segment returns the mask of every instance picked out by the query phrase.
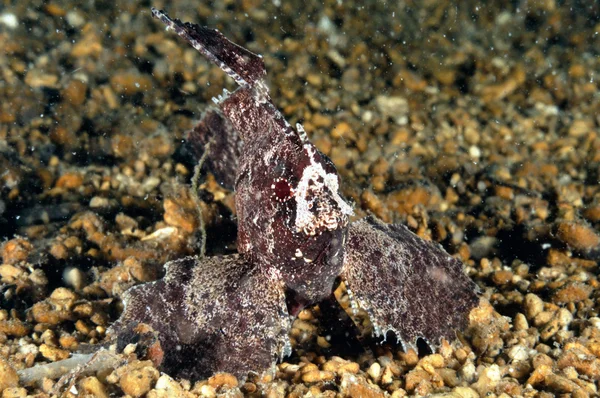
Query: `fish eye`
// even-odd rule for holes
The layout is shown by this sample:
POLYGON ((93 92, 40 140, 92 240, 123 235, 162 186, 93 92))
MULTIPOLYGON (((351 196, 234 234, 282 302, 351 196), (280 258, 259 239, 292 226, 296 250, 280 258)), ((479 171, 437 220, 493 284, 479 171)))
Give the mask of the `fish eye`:
POLYGON ((281 202, 285 202, 290 199, 294 195, 294 191, 287 179, 280 177, 275 179, 271 185, 272 192, 272 196, 276 201, 281 202))

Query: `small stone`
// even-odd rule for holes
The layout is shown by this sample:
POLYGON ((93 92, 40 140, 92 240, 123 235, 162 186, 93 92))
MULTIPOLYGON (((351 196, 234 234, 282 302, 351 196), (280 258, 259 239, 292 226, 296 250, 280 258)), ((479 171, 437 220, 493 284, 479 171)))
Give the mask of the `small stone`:
POLYGON ((331 117, 319 113, 315 113, 311 119, 311 123, 316 127, 323 127, 327 128, 332 125, 331 124, 332 122, 331 117))
POLYGON ((77 79, 72 79, 68 84, 62 91, 61 93, 65 101, 75 106, 79 106, 85 102, 87 91, 87 84, 82 81, 77 79))
POLYGON ((568 133, 569 136, 578 138, 581 137, 585 135, 592 130, 592 129, 588 121, 579 119, 574 121, 573 122, 569 128, 568 133))
POLYGON ((371 378, 377 384, 381 376, 381 367, 379 363, 378 362, 374 362, 369 368, 367 372, 371 378))
POLYGON ((19 382, 19 378, 16 371, 5 359, 0 356, 0 392, 8 388, 17 387, 19 382))
POLYGON ((111 147, 112 153, 116 156, 121 158, 125 157, 130 156, 133 152, 134 145, 133 140, 130 136, 119 134, 117 134, 111 137, 111 147))
POLYGON ((55 184, 55 186, 59 188, 72 189, 77 189, 82 185, 84 180, 82 175, 78 173, 74 172, 66 173, 59 177, 55 184))
POLYGON ((189 233, 194 232, 198 225, 198 218, 197 211, 190 200, 180 199, 166 198, 163 205, 165 211, 163 216, 166 223, 180 228, 189 233))
POLYGON ((479 398, 480 396, 476 391, 469 387, 457 387, 452 391, 448 393, 438 394, 434 394, 429 397, 433 398, 479 398))
POLYGON ((512 347, 508 350, 507 356, 514 361, 524 361, 528 359, 529 357, 529 349, 526 347, 521 345, 517 345, 512 347))
POLYGON ((460 377, 468 382, 472 382, 475 378, 477 374, 477 371, 475 366, 472 362, 468 362, 463 365, 459 371, 459 375, 460 377))
POLYGON ((119 381, 119 384, 123 392, 133 397, 140 397, 148 392, 159 377, 159 372, 153 367, 146 366, 142 368, 132 370, 122 376, 119 381))
POLYGON ((407 124, 408 120, 409 106, 407 99, 403 97, 397 96, 387 96, 381 95, 376 97, 375 102, 376 107, 383 116, 388 117, 392 117, 397 124, 402 125, 407 124))
POLYGON ((302 374, 302 381, 305 383, 315 383, 325 381, 332 381, 335 377, 335 373, 328 371, 312 370, 302 374))
POLYGON ((0 254, 2 257, 2 261, 6 264, 11 264, 13 265, 26 260, 33 247, 27 240, 20 238, 16 238, 6 242, 2 247, 0 254))
POLYGON ((577 370, 578 373, 585 375, 595 380, 600 379, 600 359, 599 359, 592 355, 584 352, 578 349, 568 349, 559 357, 556 364, 560 370, 568 367, 572 367, 577 370))
POLYGON ((14 318, 7 320, 0 320, 0 333, 3 333, 4 335, 18 337, 23 337, 27 335, 31 332, 31 327, 27 324, 16 318, 14 318))
POLYGON ((577 250, 588 251, 599 246, 600 244, 600 238, 593 229, 580 223, 568 222, 559 222, 556 227, 556 234, 557 238, 569 246, 577 250))
POLYGON ((334 126, 331 132, 331 138, 350 140, 356 140, 356 134, 353 130, 349 123, 345 122, 341 122, 334 126))
POLYGON ((185 392, 180 383, 179 383, 166 374, 162 374, 157 381, 155 386, 155 390, 161 391, 167 393, 167 397, 185 397, 185 392))
POLYGON ((155 176, 151 176, 144 180, 142 184, 142 189, 146 192, 148 193, 152 191, 158 187, 161 183, 161 179, 155 176))
POLYGON ((390 385, 394 380, 394 373, 392 370, 391 366, 386 366, 383 372, 381 377, 380 382, 383 385, 390 385))
POLYGON ((212 398, 217 396, 216 391, 214 388, 207 384, 206 384, 200 387, 200 393, 202 397, 212 398))
POLYGON ((89 203, 89 207, 92 208, 96 209, 109 208, 110 206, 110 200, 107 198, 102 197, 98 196, 94 196, 90 201, 89 203))
POLYGON ((431 374, 434 374, 436 369, 442 368, 444 365, 444 357, 440 354, 432 354, 427 356, 426 356, 419 361, 418 365, 431 374))
POLYGON ((66 259, 68 255, 68 251, 66 247, 66 246, 59 242, 55 242, 50 248, 50 253, 55 259, 60 260, 64 260, 66 259))
POLYGON ((495 195, 507 200, 513 200, 515 195, 514 196, 514 192, 513 188, 505 186, 499 185, 498 185, 494 187, 495 195))
POLYGON ((525 312, 527 319, 531 320, 532 319, 541 312, 542 312, 544 304, 542 300, 536 294, 530 293, 525 296, 524 305, 525 312))
POLYGON ((237 378, 233 375, 228 373, 219 373, 208 379, 208 384, 216 389, 216 390, 224 388, 225 389, 229 389, 234 388, 238 386, 238 382, 237 378))
POLYGON ((537 327, 545 324, 549 322, 553 319, 555 315, 555 311, 543 311, 539 313, 533 318, 533 325, 537 327))
POLYGON ((534 370, 530 376, 527 381, 527 384, 532 384, 530 385, 535 386, 543 382, 546 376, 553 373, 551 366, 546 365, 544 364, 545 365, 541 365, 534 370))
POLYGON ((43 7, 44 11, 52 16, 57 17, 63 17, 67 14, 66 13, 65 9, 59 6, 58 4, 54 3, 48 3, 43 7))
POLYGON ((558 319, 554 318, 551 320, 542 327, 540 331, 540 338, 544 341, 546 341, 552 337, 559 331, 560 327, 559 322, 558 324, 558 319))
POLYGON ((406 376, 405 383, 405 389, 410 392, 414 391, 418 386, 421 382, 430 380, 431 376, 429 373, 424 370, 419 368, 415 368, 409 372, 406 376))
POLYGON ((322 370, 329 371, 333 372, 337 374, 348 373, 356 374, 360 370, 360 366, 358 363, 345 360, 339 357, 332 357, 332 359, 326 362, 322 366, 322 370))
MULTIPOLYGON (((2 393, 2 398, 24 398, 28 397, 28 394, 26 389, 21 387, 13 387, 5 389, 2 393)), ((1 389, 0 387, 0 391, 2 391, 1 389)))
POLYGON ((324 348, 330 348, 331 346, 331 345, 324 336, 317 336, 317 343, 319 347, 324 348))
POLYGON ((536 369, 542 366, 550 366, 550 368, 553 364, 553 360, 547 355, 542 353, 538 353, 533 357, 532 362, 534 369, 536 369))
POLYGON ((547 387, 551 390, 559 394, 571 393, 580 387, 575 383, 562 376, 555 374, 551 373, 546 376, 544 382, 547 387))
POLYGON ((75 290, 81 290, 85 284, 86 280, 85 273, 80 269, 76 267, 66 267, 63 272, 63 280, 66 284, 70 286, 75 290))
POLYGON ((521 331, 526 330, 530 327, 529 326, 527 319, 524 314, 520 313, 517 313, 514 318, 513 322, 514 330, 517 331, 521 331))
POLYGON ((498 365, 494 364, 489 367, 482 370, 480 374, 479 378, 477 382, 473 384, 473 388, 479 392, 480 396, 486 396, 486 394, 493 391, 493 390, 501 379, 501 374, 500 369, 498 365))
POLYGON ((58 76, 51 74, 47 74, 42 71, 38 69, 30 69, 27 73, 25 77, 25 83, 34 88, 40 88, 45 87, 56 88, 58 81, 58 76))
POLYGON ((600 205, 592 205, 583 210, 583 215, 588 221, 593 222, 599 222, 600 220, 600 205))
POLYGON ((122 71, 113 74, 110 79, 110 83, 115 92, 130 95, 140 92, 148 91, 152 86, 152 81, 146 76, 134 71, 122 71))
POLYGON ((589 297, 593 290, 591 286, 581 283, 574 282, 576 283, 570 283, 565 286, 554 293, 552 297, 552 301, 557 304, 563 304, 571 302, 579 302, 585 300, 589 297))
POLYGON ((365 378, 350 374, 344 374, 340 383, 340 392, 342 397, 353 397, 376 398, 383 398, 386 396, 383 391, 376 386, 369 384, 365 379, 365 378))
POLYGON ((2 24, 6 26, 6 27, 10 29, 14 29, 18 27, 19 23, 19 21, 15 14, 7 12, 6 12, 0 15, 0 24, 2 24))
POLYGON ((469 147, 469 156, 474 159, 479 159, 481 156, 481 151, 478 146, 473 145, 469 147))
POLYGON ((59 343, 61 347, 72 351, 76 349, 78 347, 79 343, 77 339, 77 338, 70 334, 64 334, 59 337, 59 343))
POLYGON ((100 382, 97 377, 91 376, 82 379, 79 383, 80 394, 87 395, 91 395, 96 398, 108 398, 109 396, 105 386, 100 382))
POLYGON ((67 23, 73 27, 78 28, 82 26, 85 22, 85 20, 83 16, 77 11, 71 11, 67 12, 66 17, 67 23))
POLYGON ((70 354, 69 351, 47 345, 48 344, 41 344, 39 350, 42 355, 47 359, 53 362, 63 360, 69 358, 70 354))
POLYGON ((494 272, 494 273, 492 277, 493 282, 497 285, 504 285, 510 283, 513 277, 513 273, 511 271, 507 270, 501 270, 494 272))

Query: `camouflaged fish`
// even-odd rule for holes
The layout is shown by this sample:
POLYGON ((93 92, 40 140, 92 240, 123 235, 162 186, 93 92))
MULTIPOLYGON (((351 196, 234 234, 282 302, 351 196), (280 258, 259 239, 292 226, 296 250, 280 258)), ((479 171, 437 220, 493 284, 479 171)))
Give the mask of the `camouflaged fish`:
POLYGON ((125 311, 108 333, 131 342, 136 333, 149 329, 157 336, 157 341, 149 350, 152 358, 161 368, 172 375, 196 379, 227 371, 243 379, 250 372, 262 373, 291 352, 288 336, 292 321, 301 309, 330 297, 338 276, 346 284, 353 304, 366 310, 374 326, 374 334, 383 336, 391 330, 405 348, 414 347, 419 337, 435 348, 442 338, 453 340, 455 330, 465 327, 471 309, 478 304, 475 285, 463 272, 462 263, 449 255, 439 245, 423 240, 401 225, 387 225, 373 217, 349 223, 353 210, 340 194, 340 178, 333 163, 310 142, 301 125, 291 126, 272 102, 265 80, 266 70, 261 57, 229 41, 219 31, 169 18, 164 12, 153 9, 152 14, 235 80, 240 87, 232 93, 226 92, 214 100, 216 107, 208 111, 201 122, 189 133, 191 143, 205 143, 212 140, 208 155, 208 166, 222 184, 234 188, 238 227, 238 254, 202 258, 190 257, 166 263, 166 277, 158 281, 133 287, 124 295, 125 311))

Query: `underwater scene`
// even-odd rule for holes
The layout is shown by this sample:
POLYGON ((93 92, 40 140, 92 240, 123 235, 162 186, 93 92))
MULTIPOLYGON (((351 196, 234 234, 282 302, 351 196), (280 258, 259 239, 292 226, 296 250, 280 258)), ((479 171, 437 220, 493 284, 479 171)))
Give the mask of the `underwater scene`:
POLYGON ((0 5, 0 397, 407 397, 593 397, 600 386, 600 84, 600 2, 575 0, 465 1, 230 1, 3 1, 0 5))

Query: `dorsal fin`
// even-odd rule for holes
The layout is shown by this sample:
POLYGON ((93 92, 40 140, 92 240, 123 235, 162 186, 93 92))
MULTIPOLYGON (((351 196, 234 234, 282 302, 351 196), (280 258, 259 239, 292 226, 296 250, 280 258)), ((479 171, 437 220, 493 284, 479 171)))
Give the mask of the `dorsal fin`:
POLYGON ((252 87, 257 83, 262 81, 266 75, 266 71, 262 57, 230 41, 217 30, 190 23, 184 23, 178 19, 171 19, 164 11, 152 8, 152 16, 161 20, 167 27, 172 29, 212 62, 218 66, 241 86, 246 87, 252 87))

